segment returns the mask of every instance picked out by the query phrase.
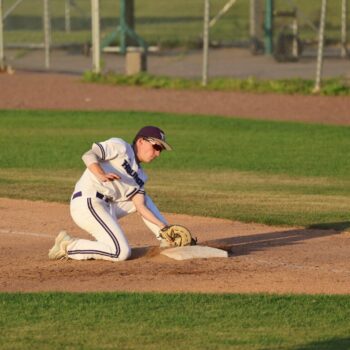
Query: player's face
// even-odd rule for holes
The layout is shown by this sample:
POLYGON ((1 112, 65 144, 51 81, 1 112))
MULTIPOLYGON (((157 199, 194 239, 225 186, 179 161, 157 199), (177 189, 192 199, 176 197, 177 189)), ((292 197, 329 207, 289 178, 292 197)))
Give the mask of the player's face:
POLYGON ((138 141, 137 156, 140 161, 145 163, 149 163, 159 156, 163 148, 161 145, 156 142, 152 140, 143 139, 139 139, 138 141))

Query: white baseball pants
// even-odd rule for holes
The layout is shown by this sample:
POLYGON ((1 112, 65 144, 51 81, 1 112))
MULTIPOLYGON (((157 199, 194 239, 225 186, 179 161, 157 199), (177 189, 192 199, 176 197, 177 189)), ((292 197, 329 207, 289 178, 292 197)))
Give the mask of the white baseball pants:
MULTIPOLYGON (((94 237, 95 241, 83 239, 77 239, 68 245, 67 249, 68 257, 76 260, 99 259, 114 261, 120 261, 127 260, 131 254, 131 249, 125 235, 118 222, 120 218, 136 211, 136 209, 132 201, 113 203, 107 202, 103 199, 86 197, 82 196, 71 200, 70 209, 71 215, 75 223, 94 237)), ((146 205, 161 221, 166 222, 151 198, 146 195, 146 205)), ((158 226, 143 218, 143 220, 147 227, 157 236, 159 231, 158 226)))

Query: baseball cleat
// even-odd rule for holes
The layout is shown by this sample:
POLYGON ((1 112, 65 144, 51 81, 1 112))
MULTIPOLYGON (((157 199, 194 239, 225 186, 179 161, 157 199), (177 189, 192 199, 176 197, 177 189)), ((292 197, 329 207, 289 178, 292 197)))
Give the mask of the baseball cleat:
POLYGON ((66 231, 60 231, 60 232, 57 237, 56 237, 54 246, 50 249, 48 255, 50 260, 58 260, 63 258, 67 258, 67 248, 68 244, 72 241, 72 238, 68 235, 66 231))

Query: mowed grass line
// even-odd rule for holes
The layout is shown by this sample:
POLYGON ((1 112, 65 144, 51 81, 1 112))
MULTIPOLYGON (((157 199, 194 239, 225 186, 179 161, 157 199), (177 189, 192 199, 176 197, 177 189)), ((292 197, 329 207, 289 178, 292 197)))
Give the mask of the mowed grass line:
MULTIPOLYGON (((167 212, 223 218, 248 222, 257 222, 272 225, 286 225, 331 227, 335 228, 339 227, 339 223, 350 226, 349 218, 350 206, 350 180, 341 180, 322 178, 291 177, 279 175, 259 174, 240 172, 208 172, 200 171, 196 172, 176 170, 169 171, 160 169, 154 170, 149 169, 148 173, 151 178, 147 186, 147 191, 163 211, 167 212), (199 183, 198 176, 202 179, 199 183)), ((35 171, 26 169, 0 169, 0 197, 35 200, 64 202, 68 204, 76 181, 80 175, 80 170, 55 170, 54 172, 46 170, 35 171)))
POLYGON ((217 295, 195 294, 119 293, 80 294, 54 293, 42 294, 0 294, 1 311, 2 349, 21 349, 25 348, 46 349, 218 349, 274 349, 337 350, 348 349, 350 344, 348 315, 350 311, 350 296, 285 296, 263 295, 217 295))
POLYGON ((136 131, 144 125, 153 124, 158 125, 166 130, 175 152, 167 152, 150 165, 144 166, 151 177, 146 189, 164 211, 218 217, 246 221, 262 222, 267 224, 306 225, 347 221, 350 210, 349 196, 350 150, 349 127, 344 127, 283 122, 254 121, 228 118, 164 114, 156 113, 95 112, 0 111, 0 146, 3 151, 0 155, 0 196, 6 197, 68 202, 74 185, 84 168, 81 157, 94 141, 100 141, 116 135, 131 141, 136 131))
POLYGON ((306 226, 319 226, 336 228, 340 222, 350 227, 349 217, 350 209, 350 181, 323 178, 291 177, 284 175, 259 174, 242 172, 190 172, 172 171, 171 173, 164 171, 155 170, 150 173, 156 179, 150 181, 148 191, 157 202, 161 203, 165 211, 172 212, 183 213, 236 220, 247 222, 257 222, 269 225, 306 226), (198 183, 198 176, 203 180, 198 183))

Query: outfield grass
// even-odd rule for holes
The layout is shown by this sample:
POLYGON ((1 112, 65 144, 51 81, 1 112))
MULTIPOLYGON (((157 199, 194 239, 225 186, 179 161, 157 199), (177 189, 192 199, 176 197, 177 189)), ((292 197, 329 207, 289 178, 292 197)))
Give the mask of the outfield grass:
POLYGON ((130 141, 139 128, 147 124, 158 125, 166 130, 175 151, 166 153, 152 164, 145 166, 150 176, 147 190, 163 211, 199 215, 270 224, 307 226, 316 224, 339 223, 348 222, 350 207, 350 161, 348 156, 350 149, 349 127, 282 122, 255 121, 230 118, 162 114, 158 113, 89 112, 1 111, 0 116, 0 147, 5 151, 0 154, 0 196, 6 197, 68 202, 74 185, 84 168, 81 157, 94 141, 100 141, 117 135, 130 141))
MULTIPOLYGON (((137 32, 150 44, 173 45, 180 46, 199 43, 203 28, 203 9, 204 5, 202 0, 178 0, 175 2, 135 1, 135 23, 137 32)), ((49 5, 52 18, 53 44, 72 42, 79 42, 84 43, 91 38, 90 2, 83 0, 75 0, 71 9, 72 25, 72 33, 65 33, 64 12, 64 2, 57 0, 52 0, 49 5), (85 35, 75 35, 75 31, 85 32, 85 35)), ((7 19, 5 23, 5 42, 30 42, 28 38, 34 42, 42 42, 42 0, 32 0, 29 2, 23 1, 7 19)), ((225 14, 211 30, 211 40, 218 42, 249 41, 249 1, 238 1, 235 5, 225 14)), ((296 5, 299 10, 300 35, 303 40, 316 40, 317 34, 309 23, 310 21, 314 27, 318 26, 320 15, 320 0, 304 0, 275 0, 275 11, 290 11, 296 5)), ((119 2, 112 0, 102 0, 100 4, 101 24, 103 36, 116 29, 119 22, 119 2)), ((327 10, 327 23, 326 38, 340 42, 340 28, 341 0, 333 1, 327 10)), ((276 36, 285 27, 291 24, 291 18, 280 17, 275 19, 275 28, 276 36)), ((222 9, 226 2, 222 0, 211 0, 211 16, 213 17, 222 9)), ((10 0, 4 0, 4 11, 10 8, 14 2, 10 0)))
POLYGON ((85 294, 45 294, 0 294, 1 314, 0 324, 2 332, 1 349, 177 349, 219 349, 256 350, 260 349, 299 350, 344 350, 350 347, 349 327, 348 317, 350 310, 349 296, 285 296, 261 295, 152 294, 115 293, 85 294))

